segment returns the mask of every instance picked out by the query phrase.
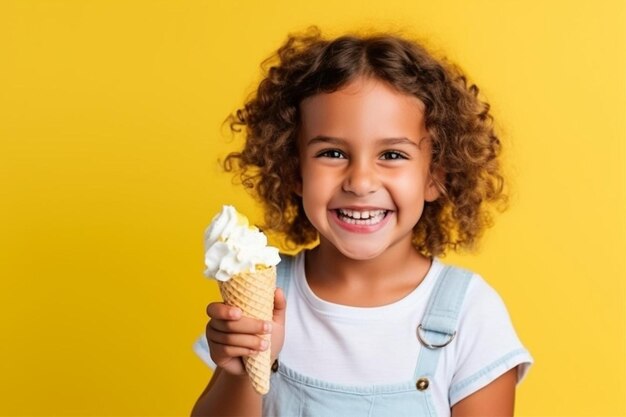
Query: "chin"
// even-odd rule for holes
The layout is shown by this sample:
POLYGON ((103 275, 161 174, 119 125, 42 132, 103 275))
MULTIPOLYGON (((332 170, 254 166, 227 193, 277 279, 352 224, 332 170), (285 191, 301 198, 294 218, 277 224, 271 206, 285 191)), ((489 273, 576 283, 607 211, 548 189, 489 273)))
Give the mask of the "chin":
POLYGON ((364 261, 374 259, 381 255, 385 250, 385 248, 379 248, 381 247, 373 248, 368 248, 364 247, 356 248, 336 247, 338 251, 346 257, 353 260, 364 261))

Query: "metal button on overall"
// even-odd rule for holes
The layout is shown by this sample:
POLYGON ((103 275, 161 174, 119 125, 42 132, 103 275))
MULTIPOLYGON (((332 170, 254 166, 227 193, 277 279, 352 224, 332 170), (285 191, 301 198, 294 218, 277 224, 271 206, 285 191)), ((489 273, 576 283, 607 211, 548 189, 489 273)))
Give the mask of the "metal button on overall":
POLYGON ((419 378, 416 383, 416 387, 419 391, 423 391, 427 389, 429 386, 429 382, 428 378, 424 377, 420 378, 419 378))
POLYGON ((279 367, 279 363, 277 359, 273 362, 273 363, 271 367, 272 372, 277 372, 279 367))

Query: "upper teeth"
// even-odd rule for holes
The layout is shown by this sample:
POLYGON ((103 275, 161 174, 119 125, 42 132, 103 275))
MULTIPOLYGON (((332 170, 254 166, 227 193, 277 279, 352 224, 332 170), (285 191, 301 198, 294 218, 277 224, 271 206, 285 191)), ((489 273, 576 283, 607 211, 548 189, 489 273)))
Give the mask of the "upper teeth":
POLYGON ((342 215, 350 217, 356 219, 367 219, 382 215, 385 213, 385 210, 370 210, 358 211, 346 209, 339 209, 339 211, 342 215))

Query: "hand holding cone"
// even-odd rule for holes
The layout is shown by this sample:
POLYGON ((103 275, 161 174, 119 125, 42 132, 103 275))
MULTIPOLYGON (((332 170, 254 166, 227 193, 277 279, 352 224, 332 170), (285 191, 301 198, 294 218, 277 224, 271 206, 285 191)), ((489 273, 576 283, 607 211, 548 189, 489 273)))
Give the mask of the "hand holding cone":
MULTIPOLYGON (((220 292, 225 303, 240 308, 244 316, 271 322, 274 304, 274 293, 276 286, 276 271, 275 266, 255 272, 246 272, 235 275, 228 281, 219 282, 220 292)), ((262 335, 269 343, 268 349, 258 353, 257 355, 244 357, 244 365, 254 388, 259 394, 263 395, 269 392, 271 368, 271 335, 262 335)))

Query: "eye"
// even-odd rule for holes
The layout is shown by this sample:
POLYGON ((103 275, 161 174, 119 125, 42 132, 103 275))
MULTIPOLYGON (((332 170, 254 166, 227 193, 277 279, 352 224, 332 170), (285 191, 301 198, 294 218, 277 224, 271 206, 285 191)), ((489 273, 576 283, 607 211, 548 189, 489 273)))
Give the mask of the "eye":
POLYGON ((405 153, 398 151, 387 151, 381 154, 381 159, 388 160, 393 160, 408 159, 408 157, 405 153))
POLYGON ((337 158, 344 158, 345 160, 345 155, 340 150, 334 149, 327 149, 329 150, 324 150, 316 154, 316 157, 337 158))

